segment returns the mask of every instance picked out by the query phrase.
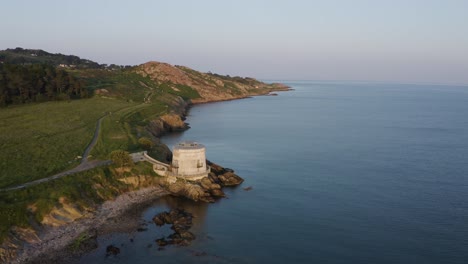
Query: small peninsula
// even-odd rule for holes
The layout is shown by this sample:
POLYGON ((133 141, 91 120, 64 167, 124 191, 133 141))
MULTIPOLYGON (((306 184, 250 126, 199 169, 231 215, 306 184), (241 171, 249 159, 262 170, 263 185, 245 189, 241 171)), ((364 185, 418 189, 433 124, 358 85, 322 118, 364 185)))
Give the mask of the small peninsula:
POLYGON ((267 95, 274 91, 287 91, 289 87, 277 83, 269 84, 250 78, 225 76, 212 73, 202 73, 184 66, 176 66, 154 61, 135 66, 109 65, 98 63, 72 55, 54 54, 42 50, 17 48, 0 51, 0 125, 2 151, 0 159, 7 161, 0 163, 0 261, 7 263, 30 263, 39 258, 52 261, 57 251, 69 252, 73 257, 89 249, 90 242, 95 241, 98 230, 106 225, 108 220, 120 215, 133 206, 147 203, 164 195, 182 196, 196 201, 211 202, 225 196, 222 187, 239 185, 243 180, 232 171, 209 161, 198 164, 206 170, 204 176, 191 181, 159 175, 152 163, 139 160, 139 152, 163 164, 172 164, 171 172, 174 168, 172 151, 160 141, 161 135, 190 128, 184 120, 191 105, 196 104, 239 99, 257 95, 267 95))

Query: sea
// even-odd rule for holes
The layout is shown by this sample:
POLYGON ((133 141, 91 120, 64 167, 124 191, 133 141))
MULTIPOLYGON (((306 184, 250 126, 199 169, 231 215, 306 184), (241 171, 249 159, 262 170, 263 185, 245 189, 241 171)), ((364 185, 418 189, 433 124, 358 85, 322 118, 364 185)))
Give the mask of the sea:
POLYGON ((99 248, 81 257, 80 263, 347 263, 468 263, 468 86, 353 82, 333 82, 289 81, 284 83, 295 89, 287 92, 278 92, 278 96, 261 96, 239 100, 192 106, 186 121, 192 126, 189 130, 163 137, 163 141, 171 147, 181 140, 193 140, 206 145, 208 160, 233 169, 246 181, 240 186, 226 190, 227 197, 212 204, 198 203, 174 197, 161 198, 140 212, 139 221, 146 226, 145 230, 107 234, 98 238, 99 248), (189 247, 166 246, 163 250, 158 249, 155 240, 172 232, 168 227, 158 227, 150 222, 155 214, 172 208, 184 208, 195 216, 192 231, 197 237, 189 247), (118 246, 122 252, 116 256, 106 256, 106 247, 109 243, 118 246))

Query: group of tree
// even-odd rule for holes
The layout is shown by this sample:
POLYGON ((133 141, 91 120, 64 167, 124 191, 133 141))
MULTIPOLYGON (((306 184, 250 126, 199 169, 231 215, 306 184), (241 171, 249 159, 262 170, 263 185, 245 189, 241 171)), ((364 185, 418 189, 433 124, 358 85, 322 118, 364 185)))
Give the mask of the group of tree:
POLYGON ((54 54, 40 49, 25 49, 19 47, 12 49, 0 50, 0 63, 4 63, 20 65, 43 64, 51 65, 57 67, 79 69, 95 69, 116 70, 127 69, 133 67, 132 65, 100 64, 88 59, 83 59, 74 55, 66 55, 59 53, 54 54))
POLYGON ((110 153, 111 162, 112 161, 116 166, 117 167, 121 168, 124 167, 132 167, 134 164, 129 152, 122 150, 115 150, 110 153))
POLYGON ((11 64, 25 65, 38 64, 46 64, 58 67, 59 66, 71 67, 81 69, 99 69, 104 67, 96 62, 86 59, 81 59, 80 57, 72 55, 66 55, 58 53, 56 54, 50 53, 43 50, 37 49, 25 49, 18 47, 19 48, 12 49, 0 50, 0 62, 11 64))
POLYGON ((41 102, 53 100, 65 100, 89 97, 90 93, 85 87, 84 82, 71 75, 65 70, 56 68, 50 65, 41 64, 25 65, 18 65, 3 63, 0 66, 0 106, 4 106, 12 104, 21 104, 33 102, 41 102))

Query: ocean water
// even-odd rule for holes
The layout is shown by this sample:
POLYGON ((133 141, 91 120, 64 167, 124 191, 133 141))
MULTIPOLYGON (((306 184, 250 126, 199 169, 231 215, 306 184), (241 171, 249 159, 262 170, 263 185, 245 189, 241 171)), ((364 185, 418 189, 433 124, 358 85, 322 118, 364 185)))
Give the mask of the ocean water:
POLYGON ((206 145, 208 159, 234 170, 246 180, 240 187, 226 190, 228 197, 213 204, 199 204, 175 198, 161 199, 141 213, 141 222, 149 222, 156 213, 175 207, 182 207, 196 215, 193 231, 198 238, 188 247, 169 247, 159 252, 154 241, 171 230, 148 224, 148 231, 110 234, 99 238, 100 248, 81 258, 83 263, 468 263, 468 87, 398 84, 315 82, 289 82, 294 91, 282 92, 277 96, 268 96, 195 106, 191 109, 187 120, 192 128, 185 132, 164 137, 163 141, 171 146, 181 140, 195 140, 206 145), (121 247, 121 254, 115 257, 105 257, 105 248, 110 242, 121 247), (252 191, 242 190, 251 185, 252 191))

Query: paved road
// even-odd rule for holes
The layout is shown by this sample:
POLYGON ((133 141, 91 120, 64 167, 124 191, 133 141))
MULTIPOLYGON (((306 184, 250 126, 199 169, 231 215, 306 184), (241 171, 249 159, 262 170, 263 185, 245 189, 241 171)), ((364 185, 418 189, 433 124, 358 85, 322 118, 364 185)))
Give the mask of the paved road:
POLYGON ((31 186, 57 179, 65 176, 79 172, 85 171, 93 168, 106 165, 110 165, 112 162, 109 160, 100 161, 96 160, 90 161, 88 159, 89 153, 95 145, 99 136, 99 133, 102 121, 105 116, 98 119, 94 135, 92 140, 85 150, 82 156, 83 157, 81 163, 76 167, 72 169, 44 178, 16 186, 2 189, 0 191, 7 191, 21 189, 31 186))

